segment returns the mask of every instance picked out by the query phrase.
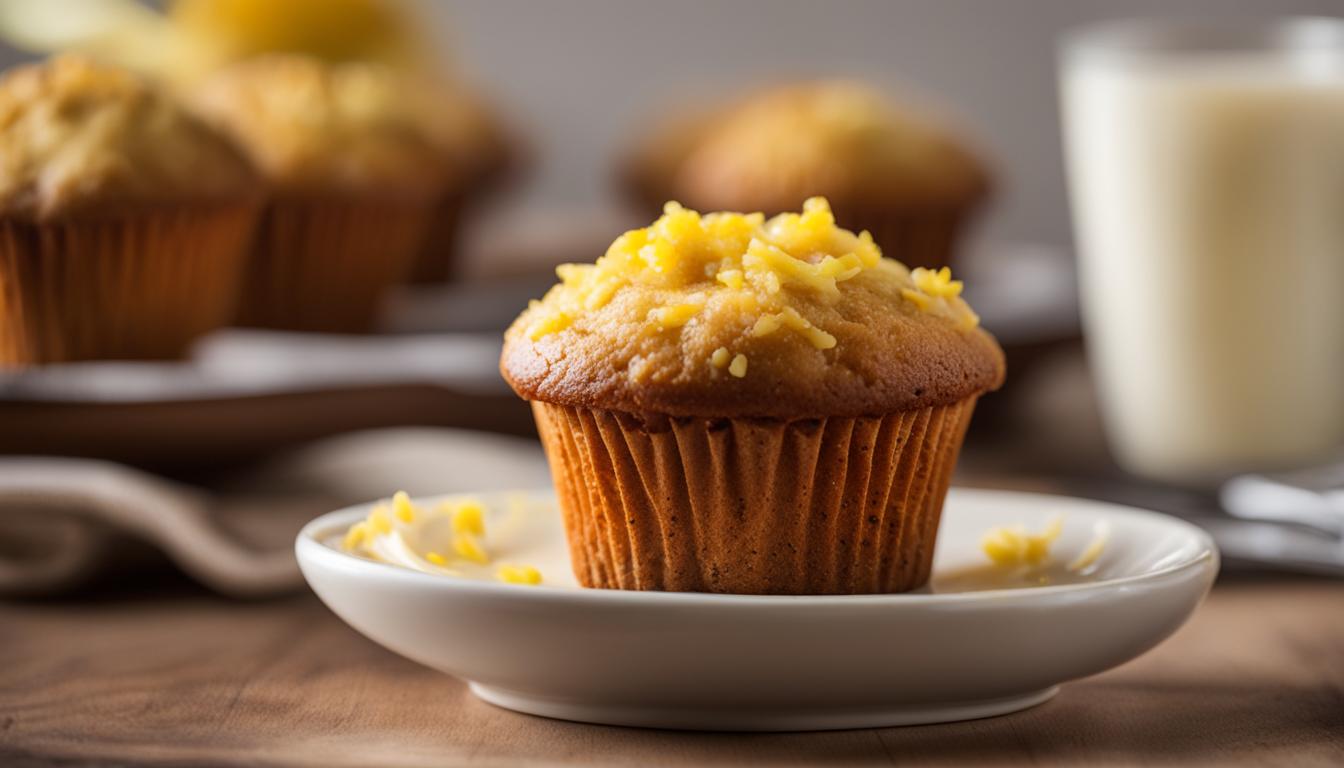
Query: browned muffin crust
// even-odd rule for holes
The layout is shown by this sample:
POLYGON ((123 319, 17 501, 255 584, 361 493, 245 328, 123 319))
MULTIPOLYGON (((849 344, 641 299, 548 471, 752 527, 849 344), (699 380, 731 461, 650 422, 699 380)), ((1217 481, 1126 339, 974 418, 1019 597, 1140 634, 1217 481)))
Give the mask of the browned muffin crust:
POLYGON ((555 404, 680 417, 797 419, 872 416, 953 403, 1000 386, 1004 375, 1003 353, 959 295, 962 286, 945 271, 911 270, 883 256, 870 238, 837 227, 824 199, 814 199, 801 214, 784 214, 765 222, 760 215, 700 214, 672 205, 652 227, 624 234, 596 265, 569 265, 561 269, 562 283, 526 310, 507 332, 501 365, 503 376, 523 398, 555 404))
POLYGON ((420 197, 436 193, 457 168, 433 142, 417 109, 412 85, 394 69, 367 62, 331 63, 299 55, 275 54, 239 62, 214 73, 189 94, 189 101, 196 112, 233 138, 244 150, 273 187, 287 194, 329 194, 342 191, 360 193, 370 190, 420 197))
POLYGON ((0 214, 13 217, 47 219, 71 213, 111 216, 164 204, 230 205, 259 195, 259 180, 241 151, 222 135, 178 106, 166 93, 127 71, 77 56, 63 56, 11 70, 0 81, 0 214))
POLYGON ((513 334, 507 338, 500 372, 518 394, 528 400, 620 411, 634 415, 659 414, 676 417, 799 419, 873 416, 952 403, 1001 386, 1005 371, 1003 353, 991 335, 982 330, 960 331, 945 323, 900 321, 869 324, 875 318, 858 316, 831 330, 839 342, 835 350, 813 350, 802 339, 783 337, 748 347, 751 376, 739 380, 699 375, 703 362, 695 360, 666 380, 634 382, 610 347, 621 340, 580 332, 563 332, 532 342, 513 334))

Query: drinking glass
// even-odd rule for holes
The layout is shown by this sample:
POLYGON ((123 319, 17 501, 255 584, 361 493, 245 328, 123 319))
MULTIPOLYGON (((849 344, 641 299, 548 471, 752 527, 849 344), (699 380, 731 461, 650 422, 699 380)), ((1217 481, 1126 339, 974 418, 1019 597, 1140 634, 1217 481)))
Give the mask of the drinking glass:
POLYGON ((1344 21, 1312 18, 1241 24, 1130 22, 1106 24, 1070 35, 1062 47, 1060 84, 1070 195, 1079 253, 1080 288, 1086 341, 1109 442, 1120 464, 1140 476, 1192 485, 1215 483, 1237 472, 1314 463, 1344 444, 1344 21))

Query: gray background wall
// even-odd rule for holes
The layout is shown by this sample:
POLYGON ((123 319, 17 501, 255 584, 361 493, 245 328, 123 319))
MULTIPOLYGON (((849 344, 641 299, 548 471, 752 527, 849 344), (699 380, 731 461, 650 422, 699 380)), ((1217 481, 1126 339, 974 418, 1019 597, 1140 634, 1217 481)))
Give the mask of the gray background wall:
POLYGON ((1062 31, 1091 21, 1138 16, 1257 18, 1291 14, 1344 15, 1344 2, 1269 0, 1013 0, 878 1, 736 0, 458 0, 425 4, 463 66, 491 88, 513 115, 529 125, 540 165, 516 206, 589 209, 607 201, 610 157, 658 106, 691 94, 720 92, 788 76, 853 75, 919 94, 950 111, 988 151, 1001 171, 1002 190, 982 234, 998 240, 1068 244, 1069 234, 1060 152, 1054 66, 1055 43, 1062 31))
MULTIPOLYGON (((533 172, 498 214, 503 217, 601 211, 611 207, 611 157, 663 105, 792 77, 854 75, 917 96, 949 113, 982 145, 999 169, 1000 193, 980 235, 991 240, 1069 245, 1069 230, 1060 152, 1054 65, 1055 45, 1064 30, 1093 21, 1139 16, 1258 18, 1295 14, 1344 15, 1344 0, 890 0, 420 0, 421 11, 460 69, 485 87, 524 131, 535 151, 533 172)), ((0 65, 17 61, 21 54, 0 48, 0 65)))

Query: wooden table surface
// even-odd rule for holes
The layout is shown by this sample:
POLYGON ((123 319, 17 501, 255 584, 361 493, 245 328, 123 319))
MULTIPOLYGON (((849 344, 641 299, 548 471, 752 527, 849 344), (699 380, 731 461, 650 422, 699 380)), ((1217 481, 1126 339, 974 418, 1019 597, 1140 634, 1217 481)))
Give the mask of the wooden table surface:
MULTIPOLYGON (((185 584, 180 578, 147 590, 144 584, 123 585, 118 593, 47 602, 0 602, 0 766, 145 765, 454 766, 630 765, 656 766, 993 764, 1116 765, 1157 764, 1344 766, 1344 581, 1227 574, 1187 625, 1157 649, 1118 669, 1066 685, 1055 699, 1032 710, 988 720, 932 726, 838 732, 760 735, 684 733, 583 725, 514 714, 475 700, 461 683, 393 655, 349 629, 310 595, 256 603, 229 601, 185 584)), ((1036 449, 1027 452, 1020 436, 1002 450, 964 456, 962 483, 1108 497, 1096 478, 1065 484, 1060 479, 1105 462, 1093 405, 1075 395, 1091 390, 1075 376, 1057 387, 1036 386, 1050 410, 1039 424, 1068 425, 1051 433, 1038 425, 1005 433, 1034 438, 1036 449)))
POLYGON ((0 604, 0 765, 202 764, 443 766, 622 765, 664 766, 966 763, 1099 765, 1186 762, 1222 765, 1344 765, 1344 583, 1309 579, 1256 579, 1242 576, 1222 580, 1188 626, 1156 650, 1114 671, 1067 685, 1056 699, 1032 710, 995 719, 946 725, 822 733, 763 735, 682 733, 582 725, 519 715, 474 700, 463 684, 388 653, 345 626, 309 595, 262 603, 234 602, 182 587, 165 596, 108 597, 62 602, 0 604))

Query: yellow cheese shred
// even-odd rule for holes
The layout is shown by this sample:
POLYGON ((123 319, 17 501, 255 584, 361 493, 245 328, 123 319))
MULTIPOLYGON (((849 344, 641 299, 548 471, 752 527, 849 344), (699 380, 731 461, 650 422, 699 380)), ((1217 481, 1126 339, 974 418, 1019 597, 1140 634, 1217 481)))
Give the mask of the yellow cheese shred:
POLYGON ((1037 565, 1045 561, 1049 554, 1050 547, 1063 531, 1063 518, 1055 518, 1041 532, 1034 534, 1027 532, 1024 526, 1018 525, 992 528, 984 534, 981 540, 981 549, 988 558, 995 563, 1002 566, 1037 565))
POLYGON ((938 270, 934 270, 918 267, 911 271, 910 277, 920 291, 932 297, 945 298, 954 298, 961 295, 963 288, 963 282, 952 279, 950 268, 944 267, 938 270))
POLYGON ((477 537, 469 533, 462 533, 454 536, 452 542, 453 548, 457 555, 472 562, 482 565, 489 564, 489 558, 486 551, 477 537))
POLYGON ((386 507, 383 503, 374 506, 369 515, 367 522, 372 531, 380 535, 391 533, 393 527, 391 518, 386 507))
POLYGON ((729 366, 729 373, 736 378, 744 378, 747 372, 748 361, 746 356, 742 354, 737 354, 732 360, 729 366))
MULTIPOLYGON (((607 306, 622 289, 637 288, 634 299, 643 314, 641 331, 660 333, 701 333, 701 328, 746 327, 751 338, 761 338, 787 328, 819 351, 837 347, 837 336, 803 316, 820 317, 811 308, 842 300, 841 286, 873 270, 880 272, 876 279, 891 281, 901 298, 919 310, 943 316, 967 329, 979 322, 960 297, 963 286, 947 268, 909 270, 884 256, 868 231, 856 233, 838 226, 828 201, 823 196, 806 199, 799 213, 782 213, 767 220, 762 213, 698 213, 671 201, 665 205, 663 215, 649 226, 623 233, 594 264, 562 264, 556 271, 560 281, 541 301, 530 304, 523 331, 533 342, 581 324, 583 316, 607 306)), ((745 376, 746 357, 739 355, 726 364, 733 377, 745 376)), ((627 373, 638 380, 644 369, 631 364, 627 373)))
MULTIPOLYGON (((432 548, 417 556, 398 556, 393 562, 433 573, 459 574, 451 569, 454 559, 485 566, 491 563, 484 541, 486 533, 486 507, 480 500, 468 497, 446 500, 435 508, 436 513, 448 517, 452 533, 448 543, 451 548, 450 556, 432 548)), ((385 558, 377 544, 378 537, 390 535, 398 529, 409 534, 406 542, 417 542, 424 533, 415 526, 432 524, 434 516, 424 514, 404 491, 398 491, 386 502, 375 504, 365 519, 355 523, 347 531, 341 541, 342 549, 381 560, 385 558)), ((534 585, 542 583, 542 574, 537 568, 524 564, 502 563, 494 570, 495 579, 511 584, 534 585)))
POLYGON ((678 328, 685 325, 692 318, 703 309, 703 304, 691 303, 685 303, 652 309, 649 316, 663 328, 678 328))
POLYGON ((480 502, 473 499, 459 501, 456 505, 450 506, 448 510, 452 517, 452 526, 455 534, 470 534, 476 536, 485 536, 484 513, 484 507, 480 502))
POLYGON ((718 272, 715 277, 719 282, 731 289, 740 290, 744 284, 744 276, 742 270, 738 269, 727 269, 718 272))
POLYGON ((539 570, 531 566, 523 565, 503 564, 496 570, 496 578, 506 583, 526 585, 537 585, 542 583, 542 575, 539 570))
POLYGON ((403 491, 399 491, 394 494, 392 501, 392 506, 394 513, 399 520, 406 523, 410 523, 415 520, 417 510, 410 500, 408 494, 403 491))
POLYGON ((351 526, 348 530, 343 540, 343 548, 347 551, 351 551, 364 542, 367 537, 369 529, 367 522, 362 521, 351 526))

